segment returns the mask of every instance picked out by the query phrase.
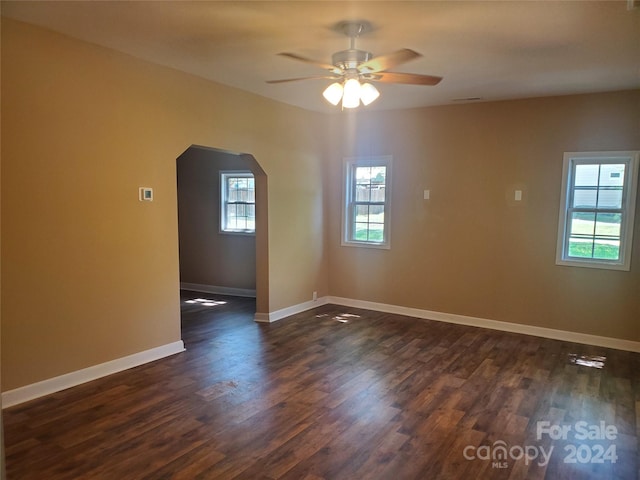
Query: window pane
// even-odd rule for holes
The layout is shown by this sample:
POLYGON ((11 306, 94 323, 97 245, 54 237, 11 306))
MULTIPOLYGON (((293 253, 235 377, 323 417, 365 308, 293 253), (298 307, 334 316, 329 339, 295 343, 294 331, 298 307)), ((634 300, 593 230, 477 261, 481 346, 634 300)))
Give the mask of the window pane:
POLYGON ((593 241, 582 239, 574 239, 572 236, 569 241, 569 256, 574 257, 589 258, 593 258, 593 241))
POLYGON ((385 209, 384 205, 372 205, 369 209, 369 221, 372 222, 384 223, 384 209, 385 209))
POLYGON ((368 184, 362 185, 364 184, 357 184, 356 187, 356 201, 361 202, 369 202, 370 200, 370 191, 371 193, 370 185, 368 184))
POLYGON ((601 237, 608 237, 614 240, 620 239, 622 215, 617 213, 598 213, 596 218, 595 235, 601 237))
POLYGON ((357 182, 364 183, 369 183, 370 176, 370 167, 365 167, 359 166, 355 168, 355 177, 357 182))
POLYGON ((599 169, 600 165, 598 164, 580 164, 575 166, 575 175, 574 186, 597 186, 598 184, 599 169))
POLYGON ((378 166, 380 167, 375 167, 371 168, 371 184, 384 185, 386 182, 386 167, 378 166))
POLYGON ((571 218, 570 230, 570 234, 572 237, 578 235, 578 236, 582 235, 593 236, 595 229, 595 213, 573 212, 571 218))
POLYGON ((358 222, 368 222, 369 220, 369 205, 356 205, 355 210, 355 221, 358 222))
POLYGON ((354 240, 359 241, 366 241, 379 243, 384 240, 384 225, 377 223, 355 223, 354 240))
POLYGON ((598 208, 622 208, 622 188, 615 188, 613 189, 600 189, 598 196, 598 208))
POLYGON ((625 164, 602 164, 601 168, 599 186, 615 186, 622 187, 624 183, 625 164))
POLYGON ((234 178, 228 178, 227 185, 227 199, 228 201, 233 202, 237 201, 237 180, 234 178))
POLYGON ((575 208, 595 208, 597 200, 598 194, 597 190, 593 189, 580 189, 576 188, 574 192, 573 205, 571 205, 575 208))
POLYGON ((251 203, 255 203, 255 180, 254 178, 250 178, 249 180, 248 178, 248 193, 246 201, 251 203))
POLYGON ((230 197, 230 201, 243 201, 243 194, 246 189, 244 189, 242 184, 245 183, 240 180, 236 180, 234 183, 231 193, 230 197))
POLYGON ((596 241, 594 247, 593 258, 599 259, 614 260, 619 260, 620 250, 620 241, 612 242, 600 242, 596 241))
POLYGON ((229 229, 236 229, 237 227, 236 214, 236 209, 237 205, 233 204, 229 205, 227 205, 226 220, 226 228, 229 229))
POLYGON ((386 166, 381 166, 367 167, 359 166, 355 168, 356 172, 355 177, 357 183, 363 183, 384 184, 386 180, 386 166))
POLYGON ((371 190, 371 202, 385 202, 385 186, 383 185, 372 185, 371 190))
POLYGON ((354 236, 354 240, 361 241, 367 241, 368 239, 368 223, 355 223, 354 236))
POLYGON ((594 258, 613 260, 618 260, 620 253, 620 240, 622 215, 617 213, 598 213, 596 218, 594 254, 594 258))
POLYGON ((377 223, 373 223, 369 225, 369 241, 378 242, 382 242, 384 239, 384 224, 377 223))
POLYGON ((246 217, 246 204, 237 204, 236 207, 236 217, 240 219, 246 217))

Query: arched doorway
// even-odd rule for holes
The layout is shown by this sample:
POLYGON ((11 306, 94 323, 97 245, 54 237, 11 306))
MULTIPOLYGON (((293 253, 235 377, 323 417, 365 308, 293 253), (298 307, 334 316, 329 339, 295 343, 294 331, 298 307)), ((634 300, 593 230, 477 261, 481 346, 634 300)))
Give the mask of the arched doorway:
POLYGON ((178 206, 180 283, 186 288, 209 292, 256 297, 256 318, 268 312, 268 240, 267 175, 252 154, 231 152, 215 148, 193 145, 176 159, 178 206), (252 172, 255 183, 255 235, 237 234, 222 231, 220 225, 221 211, 220 180, 222 172, 252 172))

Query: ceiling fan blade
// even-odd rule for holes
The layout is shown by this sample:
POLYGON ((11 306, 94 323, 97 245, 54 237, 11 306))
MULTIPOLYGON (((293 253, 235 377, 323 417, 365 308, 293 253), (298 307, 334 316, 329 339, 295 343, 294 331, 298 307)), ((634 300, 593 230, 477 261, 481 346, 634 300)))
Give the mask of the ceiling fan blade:
POLYGON ((335 76, 321 75, 313 76, 293 78, 273 80, 267 80, 266 83, 273 84, 284 83, 304 80, 321 79, 325 79, 340 80, 341 77, 335 76))
POLYGON ((430 86, 437 85, 442 79, 442 77, 426 75, 406 73, 384 72, 374 73, 375 74, 365 76, 368 80, 386 83, 413 84, 414 85, 425 85, 430 86))
POLYGON ((421 57, 422 55, 410 49, 402 49, 386 55, 377 56, 366 62, 365 62, 358 66, 358 70, 362 73, 375 73, 390 69, 414 59, 421 57))
POLYGON ((342 73, 341 69, 333 65, 327 63, 319 62, 293 53, 283 52, 278 54, 278 55, 286 57, 309 64, 313 65, 336 74, 342 73))

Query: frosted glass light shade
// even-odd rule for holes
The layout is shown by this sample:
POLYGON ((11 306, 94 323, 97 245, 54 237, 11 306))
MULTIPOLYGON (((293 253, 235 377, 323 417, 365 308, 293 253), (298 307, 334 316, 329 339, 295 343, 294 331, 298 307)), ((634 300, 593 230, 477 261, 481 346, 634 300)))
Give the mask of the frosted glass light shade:
POLYGON ((343 94, 343 86, 338 82, 332 84, 324 90, 323 95, 326 100, 333 105, 337 105, 342 98, 343 94))
POLYGON ((343 108, 355 108, 359 106, 360 100, 360 91, 361 87, 359 82, 356 78, 352 78, 345 81, 342 103, 343 108))
POLYGON ((380 94, 378 90, 370 83, 363 83, 360 88, 360 98, 362 102, 365 106, 370 104, 378 98, 380 94))

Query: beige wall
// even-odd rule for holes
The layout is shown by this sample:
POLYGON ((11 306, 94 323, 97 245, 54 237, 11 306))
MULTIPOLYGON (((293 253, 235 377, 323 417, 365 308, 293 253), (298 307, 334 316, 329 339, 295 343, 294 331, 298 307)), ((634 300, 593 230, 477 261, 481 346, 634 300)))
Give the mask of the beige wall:
POLYGON ((2 35, 2 371, 3 390, 8 390, 179 340, 179 293, 176 158, 193 144, 253 154, 268 175, 268 278, 261 283, 268 296, 257 308, 264 313, 309 300, 314 289, 326 295, 327 277, 323 262, 323 208, 322 195, 323 117, 207 81, 15 21, 3 18, 2 35), (137 201, 139 186, 154 187, 154 203, 137 201))
POLYGON ((180 281, 185 283, 250 290, 256 290, 256 235, 220 233, 220 174, 224 171, 255 171, 259 167, 250 156, 233 154, 196 147, 192 147, 177 159, 178 195, 178 214, 180 257, 180 281))
POLYGON ((640 91, 429 108, 395 112, 323 115, 297 109, 11 20, 2 19, 2 305, 2 380, 4 391, 175 341, 180 338, 176 158, 193 144, 252 154, 267 173, 268 193, 261 204, 268 205, 268 238, 257 246, 257 289, 266 293, 257 311, 271 312, 310 300, 312 292, 560 329, 639 341, 640 221, 636 226, 632 271, 623 272, 561 267, 554 265, 562 156, 563 151, 640 149, 640 91), (342 156, 388 154, 394 156, 391 250, 385 251, 340 246, 342 156), (154 203, 137 202, 138 186, 154 187, 154 203), (525 191, 522 203, 511 200, 515 187, 525 191), (422 200, 422 189, 431 189, 431 201, 422 200))
POLYGON ((555 266, 555 254, 563 155, 567 151, 627 150, 640 149, 640 90, 627 92, 427 108, 396 112, 366 113, 333 118, 332 135, 343 140, 334 144, 328 193, 330 294, 338 296, 631 340, 640 341, 640 222, 636 222, 631 272, 555 266), (342 156, 393 155, 393 193, 390 251, 340 246, 342 156), (512 201, 515 188, 523 190, 523 202, 512 201), (423 189, 430 189, 431 200, 423 201, 423 189))

